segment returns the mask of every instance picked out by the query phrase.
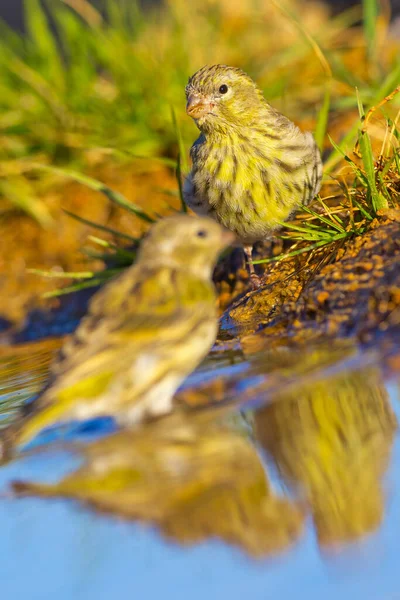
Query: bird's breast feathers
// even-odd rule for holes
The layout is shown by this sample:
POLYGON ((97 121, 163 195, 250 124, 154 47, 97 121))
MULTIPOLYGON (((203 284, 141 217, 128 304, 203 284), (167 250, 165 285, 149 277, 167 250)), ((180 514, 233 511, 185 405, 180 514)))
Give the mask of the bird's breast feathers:
POLYGON ((185 183, 184 192, 186 203, 197 213, 214 217, 226 227, 236 232, 240 239, 249 243, 266 237, 270 231, 278 227, 301 202, 307 202, 318 192, 321 174, 315 144, 311 135, 301 133, 296 127, 292 136, 285 139, 273 139, 264 132, 250 131, 245 135, 230 135, 218 140, 208 140, 203 136, 193 145, 191 153, 193 168, 185 183))

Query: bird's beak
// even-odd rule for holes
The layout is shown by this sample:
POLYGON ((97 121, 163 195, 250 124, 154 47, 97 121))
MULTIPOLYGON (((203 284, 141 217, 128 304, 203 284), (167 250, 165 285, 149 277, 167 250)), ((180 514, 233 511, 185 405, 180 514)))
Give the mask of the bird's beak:
POLYGON ((198 119, 213 111, 212 110, 214 105, 209 101, 205 97, 192 94, 187 97, 186 111, 189 116, 195 119, 198 119))

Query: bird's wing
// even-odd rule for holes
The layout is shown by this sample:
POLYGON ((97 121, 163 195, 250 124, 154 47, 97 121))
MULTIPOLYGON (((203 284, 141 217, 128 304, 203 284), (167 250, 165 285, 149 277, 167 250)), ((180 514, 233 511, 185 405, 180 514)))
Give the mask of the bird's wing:
POLYGON ((75 332, 63 346, 51 370, 49 388, 58 377, 66 383, 85 378, 94 373, 98 374, 110 372, 112 377, 128 363, 133 364, 136 357, 150 351, 170 347, 173 354, 176 345, 184 340, 203 323, 215 319, 215 297, 212 285, 208 282, 193 278, 181 271, 168 269, 158 269, 141 277, 128 271, 121 277, 97 293, 90 304, 88 313, 75 332))

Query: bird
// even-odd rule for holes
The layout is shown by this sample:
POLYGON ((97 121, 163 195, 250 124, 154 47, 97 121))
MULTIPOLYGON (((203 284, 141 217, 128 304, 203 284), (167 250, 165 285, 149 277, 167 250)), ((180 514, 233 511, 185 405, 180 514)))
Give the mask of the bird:
POLYGON ((238 68, 220 64, 210 66, 206 65, 189 78, 186 88, 186 112, 195 122, 201 133, 191 148, 192 169, 184 181, 183 194, 186 204, 197 214, 213 218, 234 233, 243 246, 253 287, 259 287, 260 281, 256 275, 252 261, 252 250, 255 242, 268 239, 299 206, 312 200, 320 190, 322 175, 322 163, 320 153, 312 133, 302 131, 292 122, 269 104, 256 84, 245 72, 238 68))
POLYGON ((112 416, 120 426, 132 426, 150 418, 171 412, 173 405, 172 398, 179 385, 197 366, 207 354, 215 341, 218 329, 216 294, 212 279, 213 268, 220 252, 233 241, 234 235, 211 219, 179 214, 161 219, 152 226, 140 246, 136 262, 98 291, 91 299, 87 313, 73 335, 64 343, 50 371, 49 382, 37 398, 23 407, 13 422, 0 433, 0 455, 4 463, 15 454, 15 450, 28 444, 43 430, 61 422, 82 421, 102 416, 112 416))

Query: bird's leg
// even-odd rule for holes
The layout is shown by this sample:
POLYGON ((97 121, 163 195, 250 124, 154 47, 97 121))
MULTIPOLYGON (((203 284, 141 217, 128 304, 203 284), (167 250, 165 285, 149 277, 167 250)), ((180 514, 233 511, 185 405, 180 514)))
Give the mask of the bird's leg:
POLYGON ((246 258, 247 266, 249 271, 250 277, 250 281, 253 289, 258 289, 261 284, 259 276, 255 272, 254 265, 252 261, 252 253, 253 245, 244 245, 243 247, 246 258))

